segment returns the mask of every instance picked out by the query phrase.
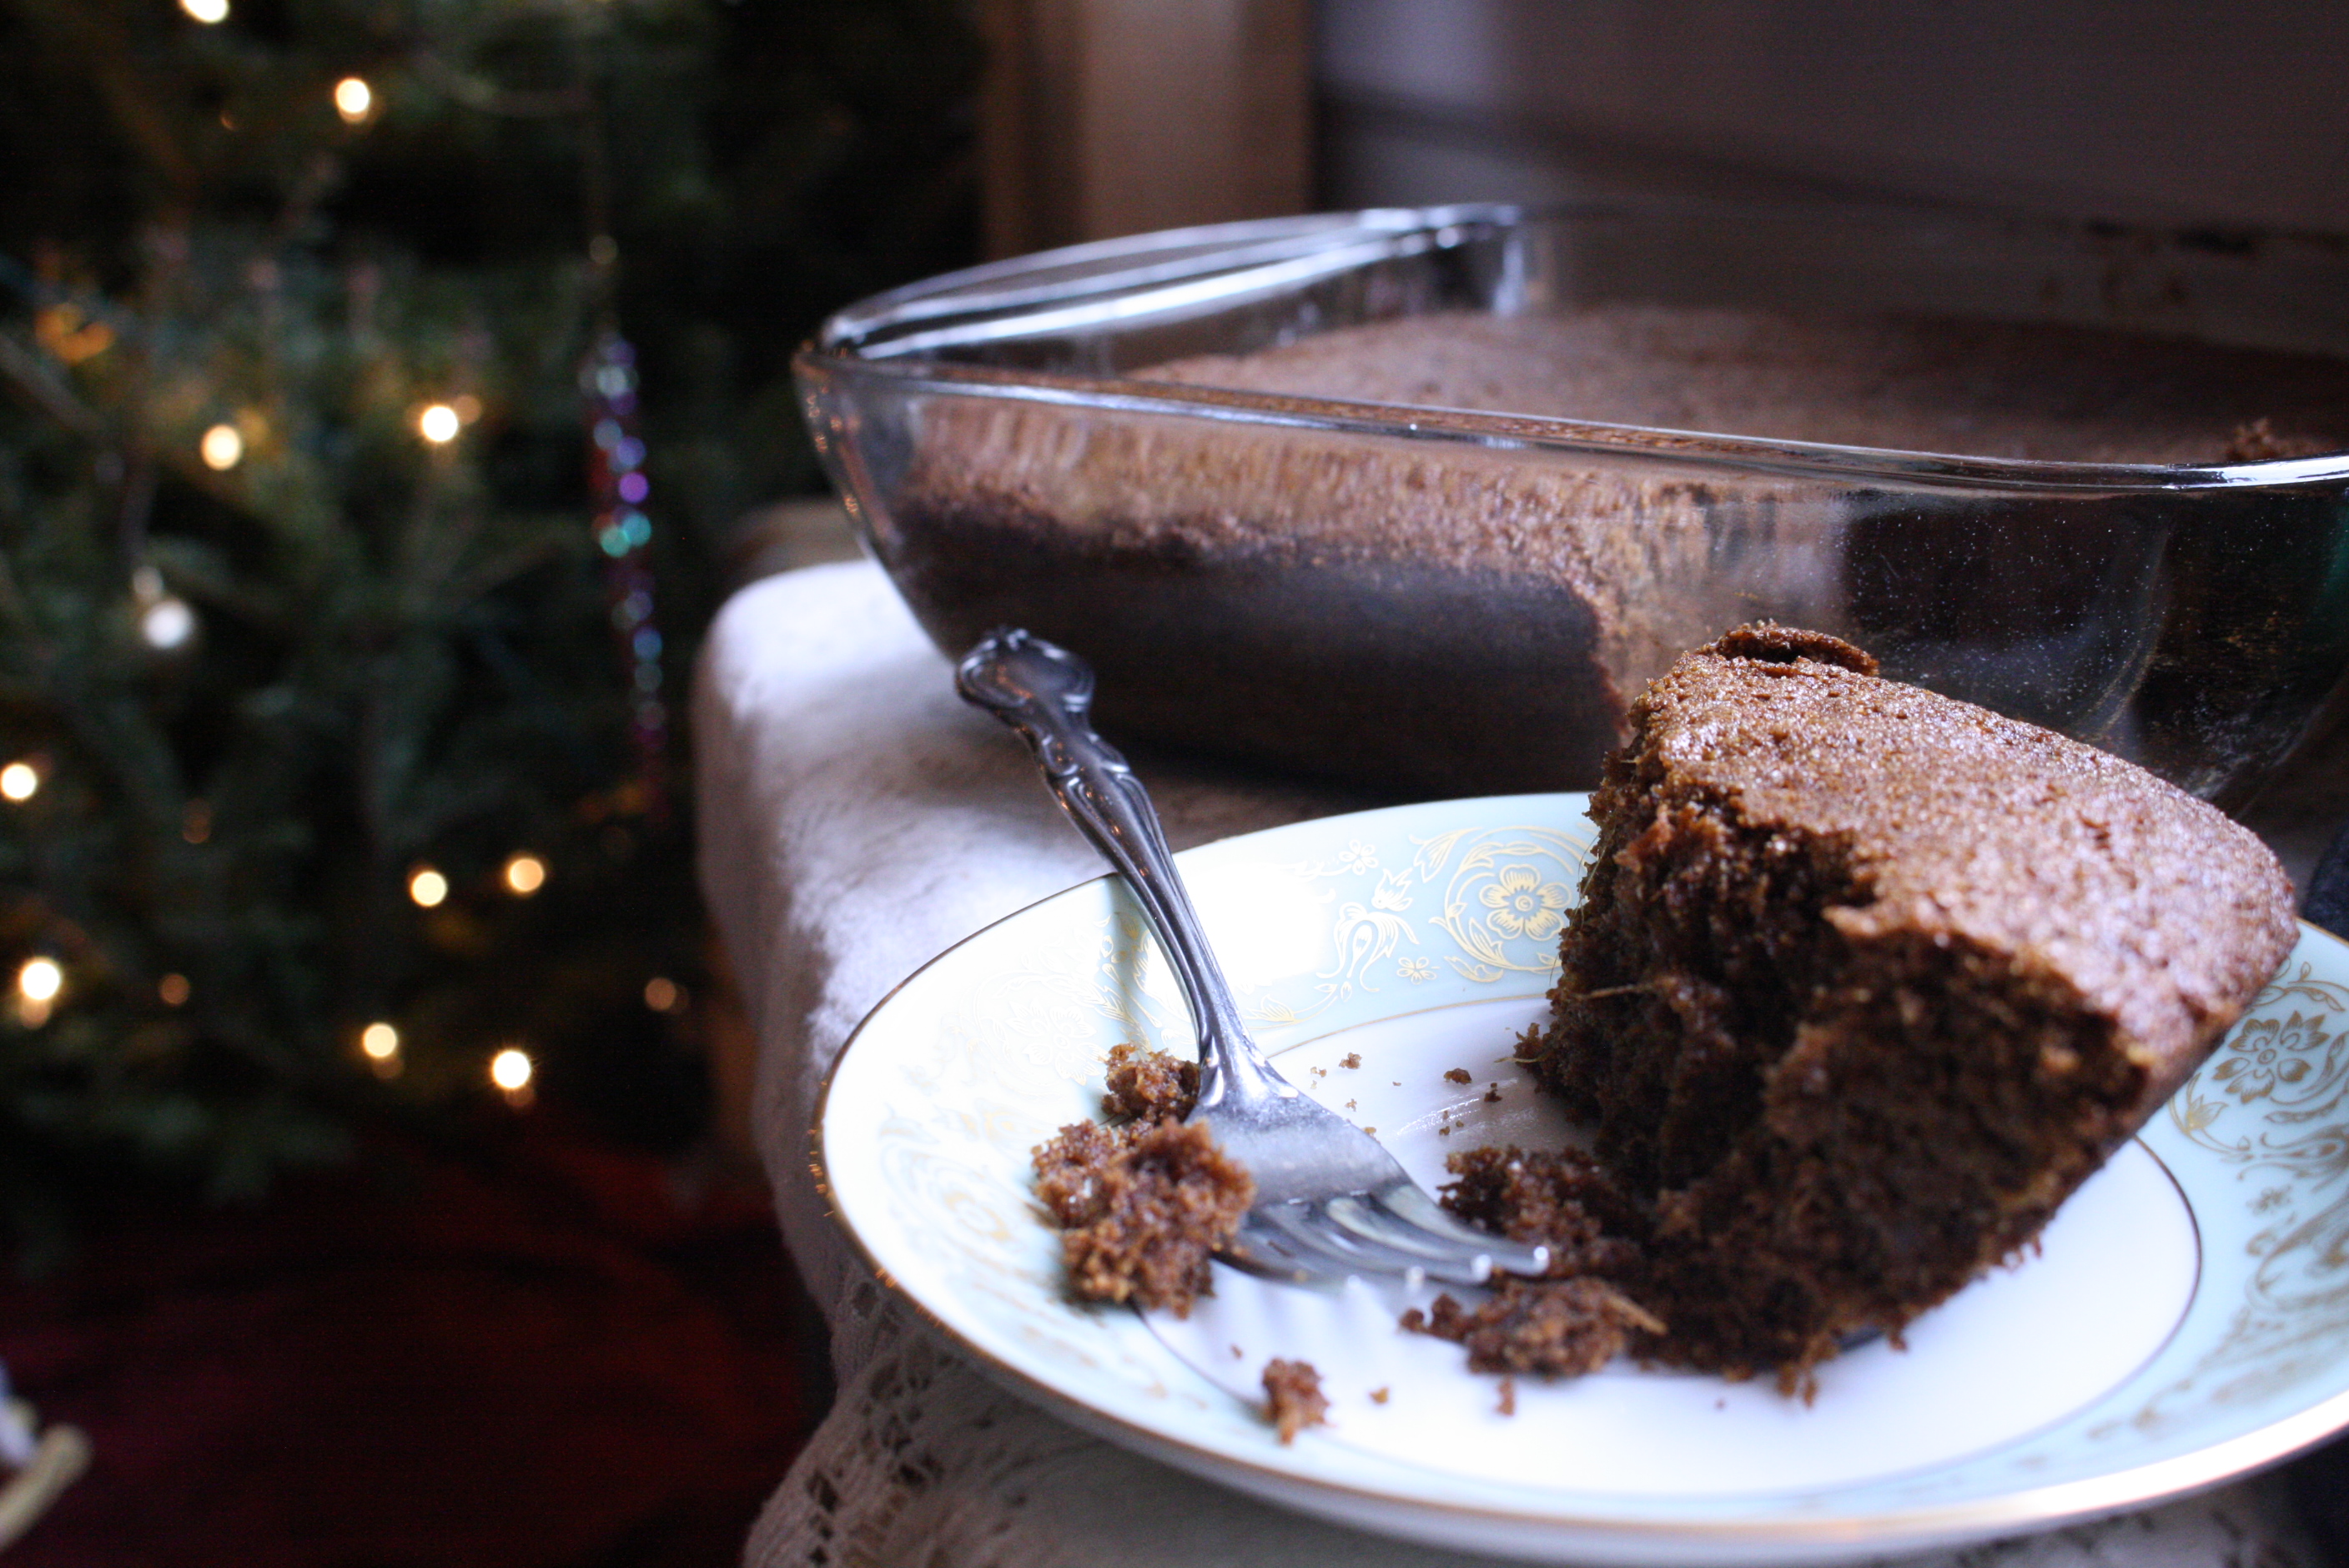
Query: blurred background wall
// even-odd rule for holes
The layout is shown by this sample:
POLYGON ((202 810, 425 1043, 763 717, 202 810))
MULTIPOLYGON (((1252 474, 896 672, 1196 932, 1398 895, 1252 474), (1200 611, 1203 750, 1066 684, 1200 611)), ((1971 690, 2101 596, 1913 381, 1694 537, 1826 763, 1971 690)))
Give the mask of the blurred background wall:
POLYGON ((2181 1, 1917 6, 1819 0, 985 0, 986 31, 994 48, 983 110, 988 247, 995 254, 1157 227, 1302 210, 1478 200, 1550 201, 1616 193, 1789 194, 1821 190, 1998 204, 2123 222, 2349 231, 2349 129, 2338 66, 2349 54, 2349 10, 2263 0, 2220 8, 2181 1))

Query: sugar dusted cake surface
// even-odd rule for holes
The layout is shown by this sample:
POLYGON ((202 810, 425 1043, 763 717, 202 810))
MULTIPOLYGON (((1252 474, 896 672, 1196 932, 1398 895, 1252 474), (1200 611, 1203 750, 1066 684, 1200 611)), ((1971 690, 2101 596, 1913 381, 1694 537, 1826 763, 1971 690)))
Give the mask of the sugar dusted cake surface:
POLYGON ((1619 1272, 1631 1295, 1669 1326, 1646 1351, 1711 1370, 1799 1377, 1852 1332, 1899 1327, 2032 1239, 2059 1203, 2177 1089, 2274 970, 2295 940, 2288 880, 2263 845, 2220 812, 2127 764, 2054 734, 1875 676, 1868 655, 1829 636, 1759 625, 1682 657, 1632 705, 1632 742, 1610 759, 1591 810, 1601 830, 1581 902, 1562 939, 1562 973, 1535 1069, 1596 1131, 1600 1162, 1646 1213, 1640 1261, 1619 1272))

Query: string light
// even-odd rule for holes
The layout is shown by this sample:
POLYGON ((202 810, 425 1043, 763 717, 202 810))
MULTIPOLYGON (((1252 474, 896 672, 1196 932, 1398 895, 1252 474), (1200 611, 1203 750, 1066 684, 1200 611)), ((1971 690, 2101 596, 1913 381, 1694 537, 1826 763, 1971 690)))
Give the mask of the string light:
POLYGON ((195 614, 185 602, 174 597, 164 597, 147 606, 140 614, 140 631, 142 640, 158 651, 170 652, 185 645, 192 637, 196 628, 195 614))
POLYGON ((37 769, 28 762, 18 760, 0 769, 0 796, 12 802, 22 802, 30 799, 39 789, 40 776, 37 769))
POLYGON ((432 908, 443 903, 449 893, 449 883, 445 876, 436 869, 428 865, 419 867, 411 872, 408 884, 408 892, 413 902, 420 907, 432 908))
POLYGON ((105 321, 86 319, 78 307, 70 302, 61 302, 36 312, 34 322, 34 338, 67 365, 75 365, 107 350, 114 341, 113 330, 105 321))
POLYGON ((184 975, 172 972, 162 976, 158 985, 158 995, 165 1005, 175 1008, 186 1004, 191 993, 191 984, 184 975))
POLYGON ((63 974, 60 966, 52 958, 36 957, 27 960, 20 968, 16 981, 17 991, 26 1001, 46 1005, 55 1001, 62 991, 63 974))
POLYGON ((339 79, 333 90, 333 101, 339 115, 347 123, 358 124, 367 118, 373 107, 373 91, 363 78, 354 76, 339 79))
POLYGON ((216 25, 225 20, 231 10, 227 0, 181 0, 181 9, 195 21, 207 26, 216 25))
POLYGON ((655 976, 647 982, 643 994, 646 1005, 654 1012, 667 1013, 678 1006, 681 999, 681 990, 673 981, 665 976, 655 976))
POLYGON ((418 428, 424 439, 433 445, 443 445, 454 439, 461 428, 462 420, 458 411, 449 404, 437 402, 427 406, 418 415, 418 428))
POLYGON ((15 1011, 19 1021, 26 1027, 38 1027, 47 1022, 63 989, 63 974, 60 966, 51 958, 35 957, 26 961, 19 969, 16 985, 15 1011))
POLYGON ((527 1107, 533 1099, 534 1063, 527 1051, 509 1045, 496 1052, 489 1065, 489 1078, 509 1104, 518 1109, 527 1107))
POLYGON ((131 585, 138 615, 138 629, 142 641, 160 652, 171 652, 185 646, 195 635, 199 626, 195 611, 182 600, 168 593, 161 575, 152 565, 141 565, 132 573, 131 585))
POLYGON ((509 890, 518 896, 529 896, 540 889, 546 879, 547 870, 544 861, 535 855, 526 851, 514 854, 505 863, 502 870, 502 878, 509 890))
POLYGON ((202 460, 214 471, 225 471, 234 468, 241 460, 244 451, 243 438, 235 427, 226 423, 218 423, 208 428, 202 437, 199 449, 202 460))
POLYGON ((388 1079, 399 1076, 404 1068, 401 1053, 401 1041, 398 1031, 390 1023, 378 1021, 368 1025, 360 1033, 360 1047, 377 1077, 388 1079))
POLYGON ((208 841, 212 830, 212 816, 207 802, 200 799, 190 802, 183 811, 181 836, 186 842, 191 845, 200 845, 208 841))

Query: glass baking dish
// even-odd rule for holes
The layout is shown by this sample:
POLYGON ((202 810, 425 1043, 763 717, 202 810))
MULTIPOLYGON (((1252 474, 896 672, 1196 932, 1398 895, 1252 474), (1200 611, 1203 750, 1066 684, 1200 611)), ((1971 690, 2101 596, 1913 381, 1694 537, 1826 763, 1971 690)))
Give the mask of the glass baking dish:
POLYGON ((2133 758, 2199 795, 2239 805, 2319 717, 2349 661, 2349 452, 2186 466, 1940 454, 1154 379, 1151 367, 1201 355, 1242 355, 1372 322, 1541 315, 1602 304, 1901 313, 1974 321, 2066 323, 2344 357, 2349 373, 2349 257, 2337 241, 2076 226, 2011 216, 1823 205, 1523 211, 1494 205, 1314 216, 1142 235, 985 265, 882 294, 835 315, 795 362, 809 427, 868 545, 940 649, 956 655, 992 626, 1020 624, 1094 662, 1105 731, 1393 790, 1457 794, 1589 787, 1639 686, 1684 648, 1764 616, 1839 634, 1877 654, 1888 674, 2046 725, 2133 758))

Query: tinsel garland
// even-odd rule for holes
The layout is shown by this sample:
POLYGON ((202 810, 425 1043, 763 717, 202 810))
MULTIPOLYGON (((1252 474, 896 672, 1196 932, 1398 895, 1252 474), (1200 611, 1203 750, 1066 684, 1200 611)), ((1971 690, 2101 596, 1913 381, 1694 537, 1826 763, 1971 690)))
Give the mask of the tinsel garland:
POLYGON ((639 804, 656 820, 666 815, 667 708, 662 697, 661 635, 656 623, 645 444, 637 429, 638 384, 634 346, 614 328, 605 327, 583 363, 580 378, 587 431, 595 535, 605 561, 604 571, 613 624, 634 699, 630 735, 636 760, 639 804))

